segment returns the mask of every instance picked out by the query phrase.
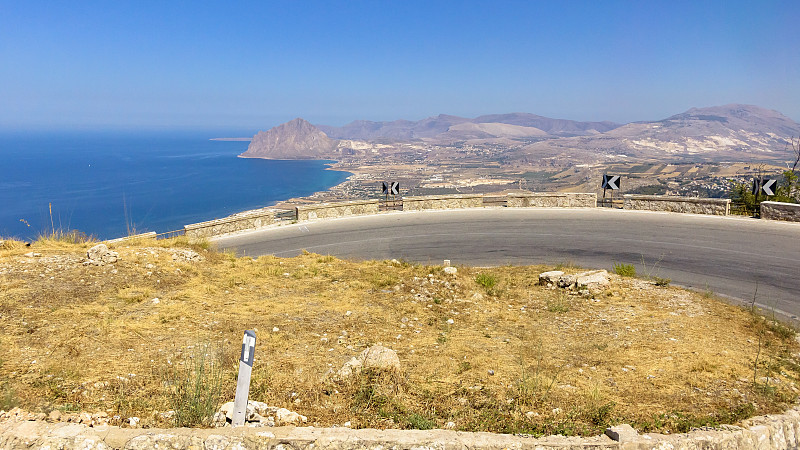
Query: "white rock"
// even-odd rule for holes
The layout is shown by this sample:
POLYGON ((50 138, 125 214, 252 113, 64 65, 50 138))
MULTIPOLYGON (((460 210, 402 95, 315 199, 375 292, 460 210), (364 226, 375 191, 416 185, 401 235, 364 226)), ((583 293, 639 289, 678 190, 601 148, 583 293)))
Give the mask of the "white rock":
POLYGON ((112 251, 108 249, 107 245, 103 244, 98 244, 90 248, 87 252, 87 258, 91 261, 96 264, 109 263, 115 263, 118 259, 118 253, 112 251))
POLYGON ((452 325, 453 323, 454 325, 454 320, 451 318, 447 320, 447 323, 452 325))
POLYGON ((450 266, 446 267, 444 267, 443 271, 447 274, 453 275, 457 274, 457 268, 450 266))
POLYGON ((376 345, 366 349, 359 355, 359 359, 362 363, 365 369, 373 368, 375 369, 391 371, 399 371, 400 367, 400 361, 395 351, 380 345, 376 345))
POLYGON ((307 422, 307 417, 294 412, 284 408, 279 408, 276 412, 275 416, 276 418, 276 423, 278 426, 289 425, 299 425, 307 422))
POLYGON ((450 430, 455 428, 456 426, 456 424, 454 422, 450 421, 445 424, 444 428, 450 430))
POLYGON ((539 274, 539 285, 545 285, 551 283, 557 282, 558 279, 564 275, 564 271, 550 271, 544 272, 539 274))
POLYGON ((140 418, 136 417, 130 417, 128 420, 130 427, 135 428, 137 428, 140 422, 140 418))

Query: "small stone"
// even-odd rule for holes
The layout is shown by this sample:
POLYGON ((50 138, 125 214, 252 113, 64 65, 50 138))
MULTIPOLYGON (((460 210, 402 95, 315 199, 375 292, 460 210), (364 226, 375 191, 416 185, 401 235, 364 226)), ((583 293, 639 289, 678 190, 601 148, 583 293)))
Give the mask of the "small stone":
POLYGON ((456 424, 454 422, 450 421, 445 424, 444 428, 450 430, 454 429, 456 426, 456 424))
POLYGON ((488 375, 492 376, 496 373, 494 371, 490 369, 489 371, 488 369, 488 375))
POLYGON ((348 310, 347 312, 346 310, 345 316, 348 317, 352 315, 352 311, 348 310))
POLYGON ((605 434, 610 438, 615 441, 623 443, 624 442, 630 442, 637 441, 640 437, 637 431, 632 427, 628 424, 623 424, 611 427, 610 427, 605 430, 605 434))
POLYGON ((537 417, 540 415, 536 412, 532 411, 527 411, 525 414, 526 418, 531 419, 535 418, 533 417, 537 417))
POLYGON ((158 298, 153 298, 152 301, 153 304, 158 304, 160 303, 160 299, 158 298))
POLYGON ((346 422, 342 425, 347 428, 351 427, 351 422, 349 421, 346 422))
POLYGON ((58 410, 52 410, 48 416, 48 419, 53 422, 59 422, 61 419, 62 415, 60 411, 58 410))
POLYGON ((140 418, 136 417, 130 417, 128 420, 128 422, 131 428, 136 428, 138 427, 140 422, 140 418))
POLYGON ((278 332, 281 330, 277 327, 273 327, 272 331, 274 332, 278 332))
POLYGON ((457 274, 457 268, 449 266, 443 269, 446 274, 453 275, 457 274))
POLYGON ((284 408, 279 408, 276 412, 275 419, 276 417, 276 423, 278 426, 289 425, 300 425, 307 422, 307 417, 294 412, 284 408))

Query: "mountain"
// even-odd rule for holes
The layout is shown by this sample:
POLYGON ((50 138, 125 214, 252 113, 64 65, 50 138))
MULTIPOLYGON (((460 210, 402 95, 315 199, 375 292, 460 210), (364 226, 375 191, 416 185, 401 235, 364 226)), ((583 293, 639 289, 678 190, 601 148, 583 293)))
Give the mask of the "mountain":
POLYGON ((301 118, 297 118, 291 121, 275 127, 267 131, 261 131, 254 136, 246 151, 238 156, 242 157, 272 159, 323 159, 332 155, 337 147, 337 141, 331 139, 323 132, 313 125, 301 118))
POLYGON ((480 116, 472 120, 475 123, 500 123, 519 126, 536 128, 543 131, 548 134, 556 136, 574 136, 601 133, 609 131, 621 126, 621 124, 607 121, 599 122, 582 122, 563 119, 554 119, 527 113, 512 113, 508 114, 500 114, 480 116))
POLYGON ((508 114, 485 115, 472 119, 448 115, 440 115, 416 121, 400 120, 388 122, 355 121, 342 127, 334 127, 321 125, 317 126, 330 137, 338 139, 379 140, 406 141, 420 139, 480 139, 498 137, 518 137, 549 136, 553 137, 585 135, 600 133, 614 129, 621 125, 611 122, 581 122, 562 119, 554 119, 527 113, 512 113, 508 114), (509 131, 508 135, 503 133, 504 129, 509 131))
POLYGON ((454 125, 470 122, 470 119, 442 114, 417 121, 399 120, 389 122, 355 121, 341 127, 335 127, 320 125, 319 128, 332 138, 341 139, 372 140, 383 140, 404 141, 435 137, 446 132, 454 125))
POLYGON ((629 123, 598 135, 548 140, 531 144, 516 152, 519 158, 529 160, 539 155, 579 155, 585 157, 593 155, 595 159, 623 156, 649 158, 677 157, 696 160, 757 159, 781 159, 787 156, 787 145, 790 137, 800 135, 800 124, 776 111, 750 105, 733 104, 705 108, 692 108, 685 112, 658 121, 629 123))

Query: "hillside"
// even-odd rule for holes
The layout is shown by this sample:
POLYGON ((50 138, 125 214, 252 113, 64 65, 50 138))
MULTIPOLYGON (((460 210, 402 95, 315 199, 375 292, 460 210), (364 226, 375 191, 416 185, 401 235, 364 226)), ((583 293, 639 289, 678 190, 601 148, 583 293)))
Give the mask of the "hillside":
POLYGON ((628 157, 658 160, 704 160, 713 161, 730 160, 735 161, 764 160, 781 160, 791 157, 787 147, 790 137, 800 135, 800 125, 779 112, 749 105, 735 104, 708 108, 695 108, 659 121, 630 123, 598 135, 557 139, 534 143, 515 152, 514 156, 519 159, 528 159, 543 155, 581 158, 587 160, 604 161, 619 159, 619 154, 628 157))
POLYGON ((212 408, 233 399, 242 332, 252 328, 258 335, 249 398, 301 413, 315 427, 341 426, 348 421, 353 428, 444 428, 451 421, 456 430, 538 434, 601 434, 609 423, 630 423, 640 431, 681 432, 695 426, 734 423, 750 415, 781 411, 797 397, 798 366, 793 356, 800 351, 791 329, 705 295, 657 285, 651 281, 611 275, 610 283, 591 294, 538 284, 538 273, 554 268, 541 266, 481 268, 460 266, 451 274, 440 265, 421 265, 395 261, 349 261, 308 253, 295 258, 238 257, 178 238, 164 241, 142 240, 112 244, 113 259, 106 253, 87 260, 87 250, 96 244, 41 240, 29 247, 7 239, 0 247, 0 410, 20 407, 43 416, 53 411, 64 420, 119 424, 138 416, 143 427, 172 426, 176 410, 192 407, 190 401, 173 402, 182 383, 198 378, 206 384, 220 376, 221 391, 210 399, 212 408), (396 351, 400 366, 397 373, 362 372, 351 379, 336 378, 343 364, 377 342, 396 351))
POLYGON ((322 159, 332 156, 337 146, 337 142, 329 137, 313 125, 301 118, 297 118, 291 121, 275 127, 267 131, 262 131, 255 135, 251 141, 246 152, 242 153, 239 157, 273 159, 322 159))

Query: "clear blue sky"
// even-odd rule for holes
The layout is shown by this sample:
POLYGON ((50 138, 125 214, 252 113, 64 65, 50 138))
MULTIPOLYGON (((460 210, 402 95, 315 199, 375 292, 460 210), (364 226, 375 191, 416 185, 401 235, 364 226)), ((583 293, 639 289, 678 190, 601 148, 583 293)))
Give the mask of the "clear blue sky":
POLYGON ((800 1, 512 1, 255 1, 251 2, 155 1, 40 1, 0 0, 0 129, 63 128, 168 128, 263 129, 299 116, 316 123, 339 125, 357 119, 384 120, 421 118, 442 113, 466 116, 519 111, 568 119, 626 121, 660 119, 696 106, 744 103, 775 109, 800 122, 800 1))

